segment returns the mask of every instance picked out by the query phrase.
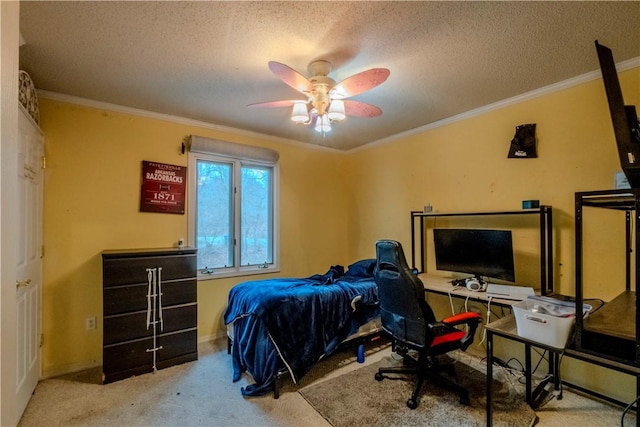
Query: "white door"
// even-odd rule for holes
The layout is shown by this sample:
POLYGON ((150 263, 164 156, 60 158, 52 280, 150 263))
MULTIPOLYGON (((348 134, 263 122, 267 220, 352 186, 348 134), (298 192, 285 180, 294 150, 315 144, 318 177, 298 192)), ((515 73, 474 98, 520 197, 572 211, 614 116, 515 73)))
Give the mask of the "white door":
POLYGON ((40 316, 42 273, 43 183, 43 161, 44 137, 39 129, 21 109, 19 115, 18 174, 17 200, 18 206, 18 224, 16 248, 17 268, 16 294, 17 298, 16 310, 17 318, 17 367, 16 371, 17 389, 17 410, 18 418, 23 412, 40 378, 40 316))

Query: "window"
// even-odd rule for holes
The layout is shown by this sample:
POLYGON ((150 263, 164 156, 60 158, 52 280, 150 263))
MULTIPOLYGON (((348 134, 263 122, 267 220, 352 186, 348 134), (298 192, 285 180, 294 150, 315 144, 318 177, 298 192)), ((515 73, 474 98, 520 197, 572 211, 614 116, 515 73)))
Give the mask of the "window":
MULTIPOLYGON (((192 137, 189 172, 191 188, 189 216, 190 244, 198 248, 197 264, 198 276, 202 279, 271 272, 278 271, 276 220, 277 170, 275 162, 257 158, 247 158, 247 153, 241 153, 242 157, 229 156, 227 152, 219 153, 210 153, 211 149, 195 151, 192 137)), ((238 145, 224 142, 225 146, 235 147, 238 145)))

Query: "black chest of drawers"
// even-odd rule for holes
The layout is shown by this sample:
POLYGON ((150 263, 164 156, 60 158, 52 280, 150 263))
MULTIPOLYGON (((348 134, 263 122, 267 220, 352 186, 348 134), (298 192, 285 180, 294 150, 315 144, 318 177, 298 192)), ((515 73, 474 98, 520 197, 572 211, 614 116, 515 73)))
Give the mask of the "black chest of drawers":
POLYGON ((196 248, 169 248, 165 249, 111 250, 102 252, 103 269, 103 383, 108 383, 190 361, 197 360, 197 293, 196 248))

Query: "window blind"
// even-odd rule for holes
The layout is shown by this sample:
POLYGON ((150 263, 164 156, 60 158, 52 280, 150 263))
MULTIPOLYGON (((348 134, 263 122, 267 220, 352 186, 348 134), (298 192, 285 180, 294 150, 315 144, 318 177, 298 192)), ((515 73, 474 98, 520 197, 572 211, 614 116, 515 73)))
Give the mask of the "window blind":
POLYGON ((224 156, 246 160, 276 163, 279 158, 279 153, 272 149, 241 144, 207 138, 195 135, 190 135, 188 142, 188 147, 191 152, 224 156))

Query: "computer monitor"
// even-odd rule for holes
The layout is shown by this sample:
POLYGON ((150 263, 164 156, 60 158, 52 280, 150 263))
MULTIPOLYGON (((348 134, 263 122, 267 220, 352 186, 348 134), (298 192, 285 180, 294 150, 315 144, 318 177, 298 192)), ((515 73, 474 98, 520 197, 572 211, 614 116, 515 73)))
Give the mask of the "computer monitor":
POLYGON ((433 230, 436 267, 439 270, 471 274, 480 280, 483 276, 515 283, 515 275, 512 236, 511 231, 503 230, 471 229, 459 229, 442 228, 433 230))

